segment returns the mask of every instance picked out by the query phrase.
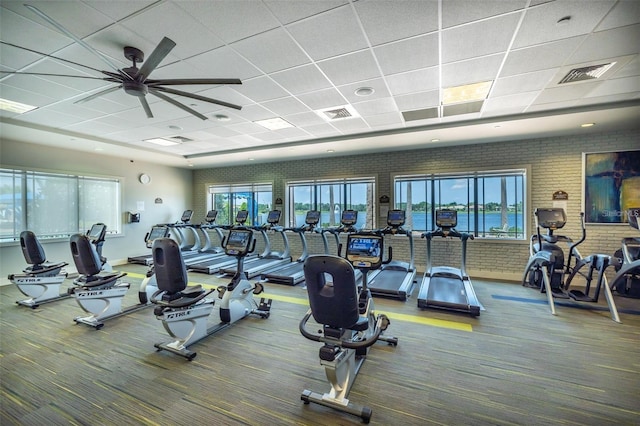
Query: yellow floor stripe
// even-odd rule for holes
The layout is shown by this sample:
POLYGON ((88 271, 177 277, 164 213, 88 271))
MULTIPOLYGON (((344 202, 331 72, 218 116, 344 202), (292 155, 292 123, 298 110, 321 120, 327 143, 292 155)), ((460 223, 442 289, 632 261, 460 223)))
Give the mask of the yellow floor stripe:
MULTIPOLYGON (((443 320, 414 315, 389 312, 377 312, 384 313, 391 319, 430 326, 451 329, 460 331, 473 332, 473 327, 469 324, 453 321, 443 320)), ((263 293, 261 297, 269 298, 275 301, 277 301, 307 306, 309 305, 308 300, 305 298, 294 297, 263 293)), ((192 282, 193 285, 200 285, 205 288, 209 289, 218 287, 215 285, 202 283, 192 282)), ((146 275, 135 273, 128 273, 129 277, 144 279, 146 275)))

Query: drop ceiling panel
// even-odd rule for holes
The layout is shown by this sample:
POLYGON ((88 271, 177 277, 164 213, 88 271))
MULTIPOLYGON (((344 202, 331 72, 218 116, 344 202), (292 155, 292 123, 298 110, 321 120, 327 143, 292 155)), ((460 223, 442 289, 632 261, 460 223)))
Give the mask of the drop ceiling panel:
POLYGON ((287 26, 288 31, 309 55, 315 60, 319 60, 342 54, 359 50, 367 47, 367 42, 350 7, 340 7, 315 16, 301 22, 293 23, 287 26))
POLYGON ((296 97, 311 109, 315 110, 333 107, 333 106, 346 104, 347 102, 341 93, 337 90, 333 88, 326 89, 300 95, 296 97))
POLYGON ((618 56, 622 56, 637 53, 640 36, 640 25, 637 24, 626 27, 599 32, 589 35, 586 40, 569 59, 571 63, 583 62, 618 56))
POLYGON ((586 36, 580 36, 532 47, 515 50, 509 53, 501 72, 501 76, 507 76, 519 74, 558 67, 567 62, 567 58, 586 40, 586 36))
POLYGON ((560 87, 555 87, 544 90, 540 94, 536 99, 534 103, 539 104, 553 103, 569 101, 573 99, 577 99, 585 96, 593 90, 603 83, 599 81, 594 81, 592 82, 585 82, 578 84, 571 84, 560 87))
POLYGON ((430 34, 384 45, 374 48, 374 53, 384 74, 394 74, 423 68, 427 68, 438 64, 438 34, 430 34))
POLYGON ((358 81, 379 77, 381 76, 377 63, 371 51, 367 49, 361 51, 332 58, 318 62, 317 65, 332 82, 336 85, 341 85, 358 81))
POLYGON ((443 63, 447 63, 506 51, 516 30, 519 17, 516 13, 499 17, 445 30, 442 33, 442 59, 443 63))
POLYGON ((403 111, 416 110, 436 106, 440 104, 439 93, 438 89, 432 91, 428 91, 398 96, 393 97, 398 107, 399 111, 403 111))
POLYGON ((611 9, 615 2, 614 0, 591 1, 571 0, 565 0, 546 3, 528 10, 514 42, 514 48, 524 47, 586 34, 592 31, 611 9), (566 16, 571 16, 570 21, 564 24, 558 24, 557 21, 566 16))
POLYGON ((504 96, 518 93, 542 90, 549 84, 556 73, 556 69, 551 69, 547 70, 544 70, 497 79, 493 85, 490 94, 491 98, 504 96))
POLYGON ((442 65, 442 87, 450 87, 492 80, 496 78, 499 69, 504 56, 503 54, 498 54, 480 58, 442 65))
POLYGON ((389 89, 393 95, 399 95, 437 89, 439 86, 440 80, 438 67, 432 67, 430 68, 422 69, 399 74, 390 75, 386 77, 389 89))
POLYGON ((338 89, 349 103, 355 104, 356 103, 368 101, 381 98, 387 98, 392 96, 387 88, 383 79, 374 79, 361 82, 349 84, 338 87, 338 89), (361 88, 370 88, 374 90, 372 94, 365 96, 359 95, 356 91, 361 88))
POLYGON ((309 63, 310 60, 303 50, 298 46, 287 32, 281 28, 277 28, 247 39, 241 40, 233 44, 232 48, 253 64, 264 73, 270 73, 309 63))
POLYGON ((331 87, 331 83, 320 71, 315 65, 304 65, 299 67, 271 74, 270 77, 284 89, 293 94, 301 94, 331 87))
POLYGON ((390 2, 372 1, 358 2, 354 4, 358 15, 372 46, 374 46, 438 30, 438 3, 433 1, 413 0, 405 0, 400 2, 390 2))
POLYGON ((293 97, 287 97, 270 101, 266 101, 261 103, 262 106, 280 116, 289 115, 309 111, 309 108, 304 104, 295 98, 293 97))
POLYGON ((526 5, 526 0, 494 1, 488 1, 482 2, 478 1, 458 0, 449 0, 442 3, 442 28, 447 28, 495 16, 522 9, 526 5))
POLYGON ((174 2, 180 7, 184 9, 189 15, 212 31, 225 42, 229 43, 267 31, 280 25, 278 21, 262 2, 244 1, 218 1, 214 3, 207 1, 186 1, 174 2))
POLYGON ((241 81, 242 85, 233 86, 233 90, 234 90, 256 102, 280 98, 288 96, 288 92, 270 78, 265 76, 263 76, 241 81))
POLYGON ((321 1, 311 0, 299 0, 295 1, 287 0, 265 0, 264 2, 266 5, 282 24, 286 24, 307 18, 338 7, 344 6, 349 3, 345 0, 325 0, 321 1))

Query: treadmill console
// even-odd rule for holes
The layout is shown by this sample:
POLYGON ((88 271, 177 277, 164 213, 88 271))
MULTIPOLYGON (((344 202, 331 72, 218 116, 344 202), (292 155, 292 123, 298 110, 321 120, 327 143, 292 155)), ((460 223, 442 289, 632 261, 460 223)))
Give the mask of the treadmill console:
POLYGON ((207 223, 211 223, 215 222, 218 213, 217 210, 209 210, 206 215, 205 220, 207 223))
POLYGON ((251 230, 241 229, 232 229, 229 233, 225 247, 225 253, 228 255, 240 257, 244 256, 249 253, 251 243, 253 240, 253 233, 251 230))
POLYGON ((359 268, 375 269, 379 268, 382 264, 383 242, 384 244, 383 236, 375 235, 349 234, 347 241, 347 245, 346 258, 354 267, 359 268))
POLYGON ((356 224, 357 220, 357 214, 358 212, 354 210, 345 210, 342 212, 341 219, 341 224, 347 226, 352 226, 356 224))
POLYGON ((281 215, 281 211, 279 210, 273 210, 269 212, 267 219, 267 223, 270 225, 275 225, 279 222, 281 215))
POLYGON ((305 224, 314 226, 318 224, 320 220, 320 212, 315 210, 312 210, 307 212, 305 219, 305 224))
POLYGON ((191 220, 193 215, 193 211, 191 210, 185 210, 182 215, 180 222, 185 223, 189 223, 191 220))
POLYGON ((242 225, 243 224, 247 221, 248 217, 248 211, 246 210, 239 210, 236 215, 235 222, 242 225))
POLYGON ((436 212, 436 226, 443 229, 449 229, 454 228, 457 224, 457 211, 450 209, 437 209, 436 212))
POLYGON ((543 228, 552 230, 559 229, 565 226, 567 219, 566 214, 563 208, 536 208, 535 213, 539 226, 543 228))
POLYGON ((393 227, 400 227, 404 225, 406 219, 406 215, 404 210, 389 210, 387 217, 387 225, 393 227))

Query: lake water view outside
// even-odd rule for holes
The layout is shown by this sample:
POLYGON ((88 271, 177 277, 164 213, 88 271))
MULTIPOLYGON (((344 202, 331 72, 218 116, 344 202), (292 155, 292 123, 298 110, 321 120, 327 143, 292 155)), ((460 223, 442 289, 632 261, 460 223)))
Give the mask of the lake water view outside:
MULTIPOLYGON (((496 237, 498 236, 515 238, 516 225, 518 229, 518 237, 522 237, 523 228, 521 212, 509 212, 507 216, 509 232, 502 232, 501 216, 500 212, 487 212, 479 215, 479 229, 478 236, 487 236, 496 237)), ((413 225, 409 227, 414 231, 421 232, 436 229, 432 224, 431 217, 427 218, 427 214, 423 211, 419 212, 414 211, 412 214, 412 221, 413 225)), ((458 211, 458 221, 457 230, 463 232, 474 232, 473 223, 469 224, 472 215, 464 211, 458 211)), ((366 222, 366 212, 358 212, 358 219, 356 225, 356 229, 361 229, 366 222)), ((320 226, 326 227, 330 220, 330 212, 321 212, 320 226)), ((301 227, 304 223, 306 212, 296 212, 296 225, 301 227)), ((334 212, 334 222, 336 227, 340 222, 340 212, 334 212)), ((378 223, 379 228, 386 226, 386 223, 378 223)), ((407 229, 410 221, 407 219, 407 229)))

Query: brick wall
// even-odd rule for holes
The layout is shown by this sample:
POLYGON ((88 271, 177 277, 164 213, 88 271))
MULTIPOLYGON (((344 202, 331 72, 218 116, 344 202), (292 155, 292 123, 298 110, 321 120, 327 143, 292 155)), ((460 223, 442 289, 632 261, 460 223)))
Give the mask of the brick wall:
MULTIPOLYGON (((476 170, 528 167, 532 174, 528 177, 529 199, 529 234, 533 231, 533 208, 551 206, 551 194, 560 189, 570 194, 567 206, 568 222, 562 233, 576 239, 580 237, 579 214, 582 208, 582 152, 620 151, 640 148, 640 130, 625 131, 456 146, 451 148, 443 147, 353 156, 333 157, 315 159, 196 170, 194 174, 194 218, 203 217, 206 212, 207 188, 209 184, 241 182, 274 182, 274 199, 279 197, 285 200, 285 181, 306 178, 325 178, 355 176, 376 176, 376 199, 382 195, 392 196, 392 173, 468 172, 476 170)), ((480 239, 468 242, 467 269, 472 276, 498 279, 519 280, 529 255, 528 241, 501 241, 480 239)), ((587 225, 587 241, 580 246, 582 255, 597 252, 611 254, 619 248, 621 237, 632 236, 634 231, 629 226, 615 225, 587 225)), ((434 240, 433 245, 433 264, 447 264, 459 267, 460 257, 459 241, 434 240)), ((414 239, 416 263, 419 271, 424 271, 426 252, 425 242, 417 234, 414 239)), ((405 240, 398 237, 390 241, 394 248, 394 259, 409 259, 408 246, 405 240)), ((312 234, 309 238, 310 252, 319 252, 323 249, 319 236, 312 234)), ((297 236, 291 234, 290 240, 294 257, 300 255, 300 244, 297 236)), ((276 238, 273 245, 278 248, 280 238, 276 238)), ((388 140, 393 144, 393 135, 388 140)))

